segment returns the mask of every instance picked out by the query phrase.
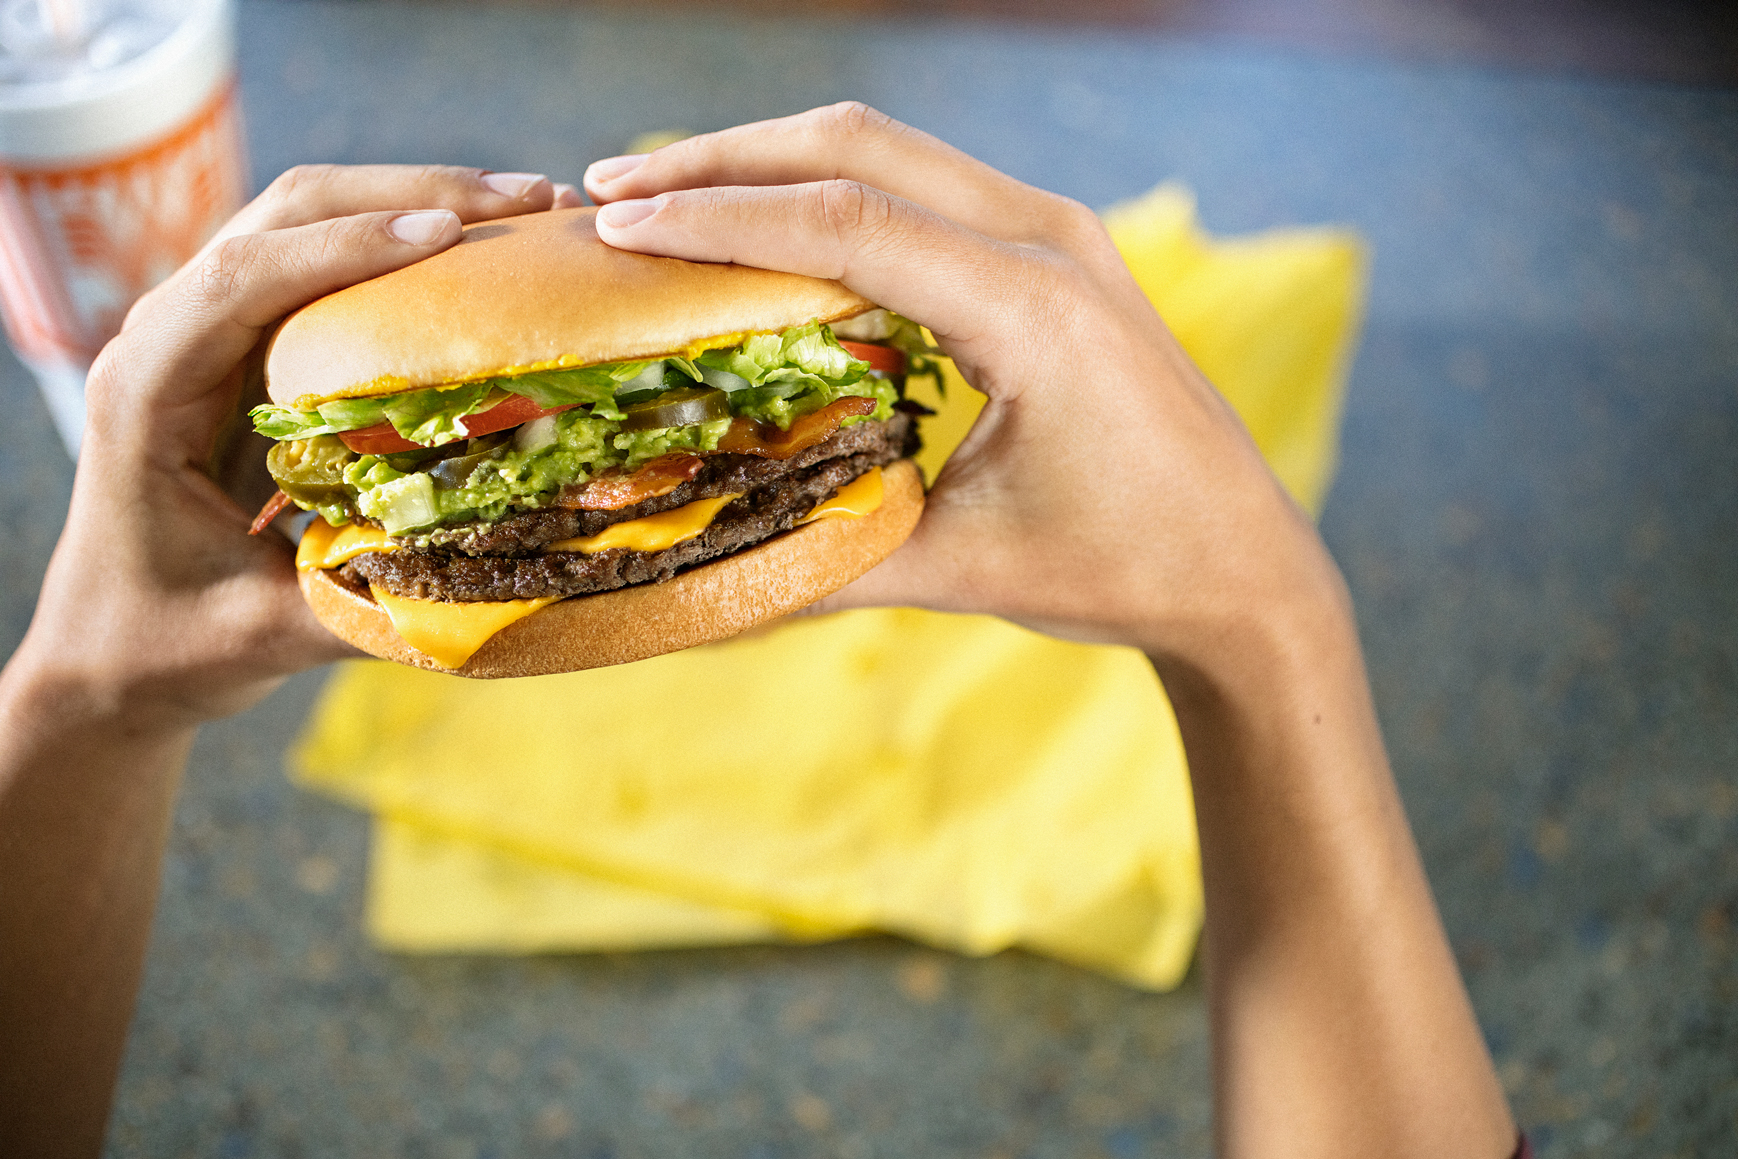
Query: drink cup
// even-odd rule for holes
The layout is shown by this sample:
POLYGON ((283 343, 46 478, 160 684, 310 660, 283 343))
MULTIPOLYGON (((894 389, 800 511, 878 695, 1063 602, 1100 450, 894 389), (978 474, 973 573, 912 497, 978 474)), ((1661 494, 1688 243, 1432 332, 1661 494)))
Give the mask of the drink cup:
POLYGON ((91 360, 119 330, 130 304, 193 255, 241 204, 246 188, 246 166, 235 84, 233 17, 230 0, 0 0, 0 309, 13 350, 35 375, 67 449, 76 457, 84 422, 84 382, 91 360))

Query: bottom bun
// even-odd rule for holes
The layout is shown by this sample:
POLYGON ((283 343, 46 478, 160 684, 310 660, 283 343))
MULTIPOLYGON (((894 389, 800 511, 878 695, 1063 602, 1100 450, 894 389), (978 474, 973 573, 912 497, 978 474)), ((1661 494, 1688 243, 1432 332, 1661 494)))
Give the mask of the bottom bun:
POLYGON ((901 460, 884 469, 882 505, 864 518, 823 518, 667 580, 562 600, 511 624, 489 639, 460 669, 446 668, 404 642, 385 612, 369 595, 352 590, 323 570, 298 573, 303 594, 319 621, 338 637, 376 657, 426 669, 475 678, 507 678, 567 672, 635 661, 728 637, 807 606, 858 578, 899 547, 913 531, 925 505, 921 478, 913 461, 901 460))

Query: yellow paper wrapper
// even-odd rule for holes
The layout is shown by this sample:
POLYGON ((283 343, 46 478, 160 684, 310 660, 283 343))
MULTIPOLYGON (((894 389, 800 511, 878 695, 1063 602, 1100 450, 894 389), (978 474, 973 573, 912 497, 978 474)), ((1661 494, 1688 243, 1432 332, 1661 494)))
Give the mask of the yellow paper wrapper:
MULTIPOLYGON (((626 949, 833 938, 879 929, 974 955, 1022 945, 1154 989, 1173 987, 1187 969, 1201 921, 1201 888, 1186 770, 1171 711, 1145 659, 1129 650, 1057 642, 992 619, 891 608, 800 620, 717 644, 614 669, 516 681, 468 682, 374 661, 343 665, 332 678, 290 762, 299 781, 378 814, 368 905, 371 933, 385 947, 408 951, 521 952, 626 949)), ((1201 234, 1186 192, 1167 186, 1106 213, 1106 222, 1140 282, 1194 357, 1243 415, 1283 481, 1307 508, 1317 509, 1331 479, 1340 398, 1362 299, 1365 259, 1357 238, 1338 230, 1291 230, 1220 243, 1201 234)), ((931 478, 980 410, 983 399, 952 374, 919 460, 931 478)))

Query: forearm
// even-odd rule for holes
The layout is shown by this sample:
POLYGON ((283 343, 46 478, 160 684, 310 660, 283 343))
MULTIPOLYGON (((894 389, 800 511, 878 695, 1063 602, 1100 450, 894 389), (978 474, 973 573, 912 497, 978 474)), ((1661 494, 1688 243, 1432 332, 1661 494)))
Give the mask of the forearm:
POLYGON ((1220 1153, 1234 1157, 1357 1155, 1506 1158, 1514 1143, 1514 1129, 1436 912, 1385 756, 1348 604, 1328 564, 1313 595, 1274 605, 1188 654, 1171 653, 1154 660, 1171 696, 1191 763, 1206 892, 1205 964, 1214 1037, 1220 1153))
POLYGON ((99 1152, 146 947, 173 797, 193 735, 192 727, 161 729, 126 722, 108 706, 87 698, 78 681, 58 679, 21 652, 0 676, 0 1153, 39 1156, 90 1156, 99 1152))

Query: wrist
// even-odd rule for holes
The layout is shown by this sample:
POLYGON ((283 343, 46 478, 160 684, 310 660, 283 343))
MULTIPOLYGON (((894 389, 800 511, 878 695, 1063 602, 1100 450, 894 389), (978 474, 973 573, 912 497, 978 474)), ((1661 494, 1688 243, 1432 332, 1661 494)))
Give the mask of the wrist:
POLYGON ((1239 701, 1256 698, 1277 707, 1276 692, 1291 686, 1315 687, 1349 678, 1362 682, 1361 646, 1350 600, 1336 573, 1309 590, 1288 589, 1183 623, 1167 623, 1162 631, 1149 633, 1140 646, 1169 684, 1173 680, 1213 691, 1214 696, 1239 701))
POLYGON ((1258 781, 1283 772, 1292 785, 1366 779, 1357 770, 1386 769, 1352 604, 1341 575, 1319 540, 1311 536, 1315 550, 1268 574, 1267 581, 1232 590, 1187 621, 1166 623, 1144 646, 1170 698, 1193 765, 1204 776, 1221 767, 1255 770, 1258 781))
POLYGON ((1255 865, 1236 849, 1247 842, 1296 862, 1298 874, 1328 873, 1366 880, 1373 864, 1383 873, 1410 871, 1415 858, 1388 763, 1365 671, 1350 599, 1329 560, 1315 586, 1299 585, 1214 624, 1214 631, 1183 635, 1183 644, 1150 655, 1171 703, 1187 754, 1202 842, 1203 871, 1253 890, 1260 882, 1247 876, 1255 865))
POLYGON ((158 745, 181 745, 197 728, 198 720, 163 702, 146 681, 58 662, 28 636, 0 674, 0 728, 13 743, 67 745, 79 750, 91 744, 123 743, 143 753, 158 745))
POLYGON ((1288 505, 1262 534, 1250 534, 1238 550, 1212 561, 1185 600, 1171 599, 1164 611, 1132 627, 1132 642, 1150 657, 1157 668, 1229 691, 1252 682, 1261 684, 1297 668, 1320 673, 1323 660, 1349 658, 1361 672, 1361 655, 1352 603, 1342 575, 1307 517, 1288 505))

